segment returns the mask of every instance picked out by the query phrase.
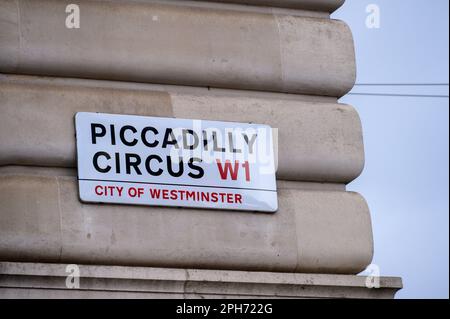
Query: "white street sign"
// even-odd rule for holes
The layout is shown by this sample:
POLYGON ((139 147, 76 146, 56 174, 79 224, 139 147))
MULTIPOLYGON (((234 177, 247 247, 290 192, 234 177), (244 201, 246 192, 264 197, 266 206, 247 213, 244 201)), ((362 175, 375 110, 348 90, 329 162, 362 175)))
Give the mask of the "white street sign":
POLYGON ((79 187, 80 199, 84 202, 207 208, 270 212, 274 212, 278 209, 272 129, 265 125, 210 121, 81 112, 76 114, 76 129, 79 187))

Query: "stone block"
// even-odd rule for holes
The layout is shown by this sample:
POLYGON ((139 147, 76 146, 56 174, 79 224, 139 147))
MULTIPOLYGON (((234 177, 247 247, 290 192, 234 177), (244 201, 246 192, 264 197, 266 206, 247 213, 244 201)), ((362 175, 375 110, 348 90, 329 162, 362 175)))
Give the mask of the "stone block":
POLYGON ((0 80, 0 110, 3 114, 0 118, 0 165, 26 165, 68 167, 76 167, 74 117, 77 111, 96 112, 180 118, 248 122, 269 125, 278 130, 274 133, 278 138, 278 171, 276 176, 280 179, 306 181, 347 183, 358 177, 364 166, 364 151, 361 124, 358 114, 353 107, 336 103, 253 97, 223 93, 217 95, 205 92, 201 94, 193 93, 178 93, 168 90, 159 91, 143 89, 122 89, 76 85, 10 83, 0 80))
POLYGON ((287 184, 279 190, 279 211, 274 214, 248 213, 248 212, 175 208, 88 204, 79 202, 76 177, 48 173, 51 169, 34 169, 0 172, 0 260, 34 262, 43 260, 52 262, 210 269, 235 269, 239 270, 355 274, 363 270, 372 260, 373 244, 370 214, 365 200, 359 194, 342 191, 326 190, 307 190, 287 184))
POLYGON ((376 288, 368 288, 366 284, 368 278, 363 276, 318 274, 304 274, 211 270, 134 267, 100 266, 78 265, 80 276, 80 289, 69 289, 66 285, 66 264, 22 263, 0 262, 0 298, 160 298, 218 299, 241 298, 254 299, 263 298, 267 299, 278 298, 328 298, 391 299, 402 286, 402 279, 394 277, 379 277, 380 286, 376 288))
POLYGON ((322 11, 331 13, 338 9, 346 0, 198 0, 200 1, 219 2, 224 3, 228 3, 260 6, 275 7, 295 9, 306 10, 322 11))
POLYGON ((340 21, 281 14, 272 14, 211 8, 202 8, 179 4, 131 1, 77 1, 80 8, 80 29, 72 29, 65 26, 67 3, 56 0, 19 0, 15 1, 5 0, 0 3, 0 72, 9 73, 59 76, 212 87, 281 92, 339 97, 344 95, 354 86, 356 73, 354 47, 351 32, 346 24, 340 21))

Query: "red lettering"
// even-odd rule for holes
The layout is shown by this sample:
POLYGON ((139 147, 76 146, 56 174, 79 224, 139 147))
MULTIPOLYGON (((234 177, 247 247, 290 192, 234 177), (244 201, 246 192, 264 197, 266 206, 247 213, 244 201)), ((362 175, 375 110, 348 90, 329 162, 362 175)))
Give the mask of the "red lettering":
POLYGON ((219 194, 220 196, 220 200, 221 202, 225 202, 225 198, 227 194, 225 193, 221 193, 219 194))
POLYGON ((247 161, 246 160, 244 164, 242 164, 242 165, 245 170, 246 177, 246 181, 248 181, 249 183, 250 179, 250 173, 249 162, 247 161))
POLYGON ((116 194, 120 197, 122 195, 123 187, 119 186, 107 186, 97 185, 95 188, 95 194, 99 196, 115 196, 116 194))
POLYGON ((226 161, 224 167, 221 162, 218 158, 217 160, 216 160, 219 171, 219 173, 221 177, 221 179, 225 180, 228 179, 228 174, 230 173, 232 181, 233 180, 237 180, 239 168, 239 162, 237 161, 235 162, 234 167, 234 168, 229 160, 226 161))
POLYGON ((150 196, 154 199, 156 198, 157 199, 161 198, 160 197, 161 190, 157 189, 152 189, 148 190, 150 191, 150 196))
POLYGON ((207 193, 202 192, 201 195, 201 201, 205 201, 209 202, 210 200, 210 195, 211 194, 207 193))
MULTIPOLYGON (((219 202, 231 204, 242 204, 243 200, 243 196, 239 194, 220 192, 189 191, 180 189, 157 189, 149 188, 150 199, 155 199, 174 200, 195 201, 215 203, 219 202)), ((139 193, 139 188, 133 188, 130 196, 137 197, 139 193)))
POLYGON ((137 189, 133 187, 130 187, 128 190, 128 195, 131 197, 136 197, 137 195, 137 189))
POLYGON ((195 192, 188 192, 190 191, 186 192, 186 200, 189 200, 191 197, 195 202, 195 192))
POLYGON ((102 188, 102 186, 98 185, 95 187, 95 191, 96 195, 100 195, 99 196, 103 195, 102 188))

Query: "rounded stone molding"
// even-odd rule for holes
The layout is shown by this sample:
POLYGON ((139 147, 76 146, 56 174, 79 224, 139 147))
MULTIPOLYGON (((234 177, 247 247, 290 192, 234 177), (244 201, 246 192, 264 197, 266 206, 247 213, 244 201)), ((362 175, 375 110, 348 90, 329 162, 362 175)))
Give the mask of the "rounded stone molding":
POLYGON ((311 10, 318 11, 333 12, 344 4, 345 0, 196 0, 199 1, 213 2, 230 3, 239 4, 260 6, 277 7, 294 9, 311 10))
POLYGON ((65 3, 57 0, 19 0, 0 2, 0 72, 9 73, 44 75, 169 84, 320 95, 342 97, 354 86, 356 76, 355 55, 351 31, 343 21, 287 15, 193 7, 174 4, 132 1, 78 1, 82 18, 78 29, 65 28, 64 22, 66 18, 65 3))
POLYGON ((342 191, 306 190, 288 186, 279 189, 279 211, 275 214, 263 214, 214 210, 87 204, 79 202, 76 177, 47 173, 36 168, 22 173, 0 169, 0 260, 7 261, 84 263, 92 264, 215 269, 236 269, 240 270, 354 274, 359 273, 371 262, 373 254, 373 243, 370 214, 365 200, 359 194, 342 191))
POLYGON ((277 175, 278 179, 321 182, 347 183, 358 177, 364 166, 364 150, 361 123, 358 115, 353 107, 335 103, 252 97, 243 95, 237 96, 230 94, 213 95, 206 93, 178 93, 168 90, 158 91, 143 89, 136 90, 63 84, 58 86, 56 79, 52 84, 11 83, 0 81, 0 110, 2 114, 0 120, 0 165, 26 165, 68 167, 76 167, 74 116, 78 112, 93 112, 226 121, 237 122, 249 122, 269 125, 274 128, 275 142, 278 164, 277 175), (18 134, 11 134, 19 129, 18 134))

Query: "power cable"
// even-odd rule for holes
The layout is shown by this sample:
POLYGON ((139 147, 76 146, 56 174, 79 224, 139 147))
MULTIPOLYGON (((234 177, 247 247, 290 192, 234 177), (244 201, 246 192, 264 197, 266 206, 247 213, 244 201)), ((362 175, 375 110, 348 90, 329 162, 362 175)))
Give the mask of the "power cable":
POLYGON ((449 95, 431 95, 411 94, 398 94, 378 93, 348 93, 348 95, 355 95, 374 96, 378 96, 397 97, 411 97, 430 98, 449 98, 449 95))

